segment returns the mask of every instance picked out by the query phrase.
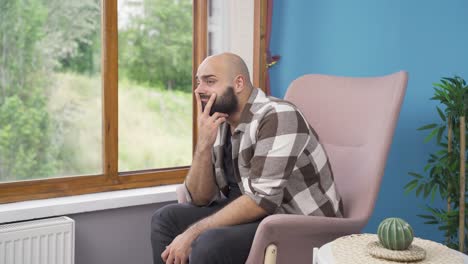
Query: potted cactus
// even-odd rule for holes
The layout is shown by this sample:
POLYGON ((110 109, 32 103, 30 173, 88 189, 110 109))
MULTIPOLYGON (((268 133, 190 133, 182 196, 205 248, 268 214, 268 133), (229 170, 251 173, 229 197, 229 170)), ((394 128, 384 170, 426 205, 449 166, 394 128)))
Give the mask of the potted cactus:
POLYGON ((400 218, 387 218, 382 221, 378 226, 377 233, 379 240, 383 247, 393 250, 406 250, 411 244, 413 240, 414 236, 414 232, 411 226, 404 220, 400 218))

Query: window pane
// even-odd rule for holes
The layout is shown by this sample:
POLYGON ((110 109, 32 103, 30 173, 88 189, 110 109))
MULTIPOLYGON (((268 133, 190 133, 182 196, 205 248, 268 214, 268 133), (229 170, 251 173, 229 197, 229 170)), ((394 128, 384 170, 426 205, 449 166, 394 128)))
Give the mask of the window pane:
POLYGON ((0 6, 0 182, 98 173, 102 173, 101 120, 101 88, 100 67, 101 45, 100 35, 101 5, 99 0, 25 0, 1 0, 0 6))
POLYGON ((192 154, 192 0, 118 0, 119 36, 119 171, 130 171, 159 168, 163 168, 190 165, 192 154))

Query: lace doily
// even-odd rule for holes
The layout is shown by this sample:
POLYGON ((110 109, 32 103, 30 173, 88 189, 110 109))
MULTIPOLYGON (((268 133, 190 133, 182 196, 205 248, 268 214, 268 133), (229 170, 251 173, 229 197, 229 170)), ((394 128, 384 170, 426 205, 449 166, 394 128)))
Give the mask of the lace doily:
POLYGON ((412 244, 425 250, 426 254, 425 258, 423 260, 414 262, 400 262, 377 258, 370 255, 366 247, 371 243, 378 242, 378 237, 374 234, 360 234, 358 235, 352 235, 339 238, 334 241, 331 245, 332 251, 336 264, 360 264, 364 263, 373 264, 392 264, 405 263, 438 264, 442 263, 459 264, 463 263, 462 255, 455 251, 450 249, 442 244, 431 241, 418 238, 415 237, 412 244))
POLYGON ((367 246, 367 251, 371 256, 383 259, 391 260, 399 262, 412 262, 419 261, 424 259, 426 255, 426 251, 422 248, 412 243, 407 250, 392 250, 385 248, 379 241, 370 242, 367 246))

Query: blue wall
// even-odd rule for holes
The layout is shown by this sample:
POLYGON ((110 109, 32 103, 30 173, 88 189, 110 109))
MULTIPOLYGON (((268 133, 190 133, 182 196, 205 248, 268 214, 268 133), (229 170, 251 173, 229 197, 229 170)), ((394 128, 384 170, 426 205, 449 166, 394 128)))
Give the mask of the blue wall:
POLYGON ((418 127, 438 120, 434 102, 428 100, 433 94, 432 82, 439 82, 440 77, 458 75, 468 79, 468 1, 462 0, 361 0, 357 1, 335 0, 275 0, 274 4, 271 46, 272 54, 278 54, 282 57, 279 63, 271 69, 272 95, 282 98, 290 82, 303 74, 312 73, 319 73, 348 76, 367 76, 384 75, 401 70, 409 71, 409 83, 390 153, 382 186, 373 216, 364 231, 375 232, 380 221, 386 217, 397 216, 404 218, 415 228, 416 236, 441 241, 443 236, 434 226, 424 225, 422 220, 415 215, 425 212, 420 208, 426 203, 423 199, 415 198, 414 192, 406 196, 403 191, 403 187, 410 179, 406 172, 413 171, 422 172, 429 153, 435 150, 434 145, 422 143, 426 132, 415 131, 418 127))

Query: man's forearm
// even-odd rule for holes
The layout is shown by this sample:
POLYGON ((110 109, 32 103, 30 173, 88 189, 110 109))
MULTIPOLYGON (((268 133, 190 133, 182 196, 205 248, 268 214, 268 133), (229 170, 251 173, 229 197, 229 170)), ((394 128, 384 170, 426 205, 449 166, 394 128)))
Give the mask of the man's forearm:
POLYGON ((216 187, 215 178, 213 174, 211 158, 211 149, 197 149, 194 156, 191 168, 186 178, 185 182, 188 189, 192 197, 192 202, 197 205, 204 205, 208 203, 212 198, 214 196, 217 189, 216 187))
POLYGON ((248 223, 253 222, 264 217, 268 214, 265 210, 256 204, 251 198, 246 195, 243 195, 238 198, 230 203, 214 214, 201 220, 193 225, 189 229, 190 231, 195 233, 198 235, 205 231, 209 229, 221 227, 248 223))

